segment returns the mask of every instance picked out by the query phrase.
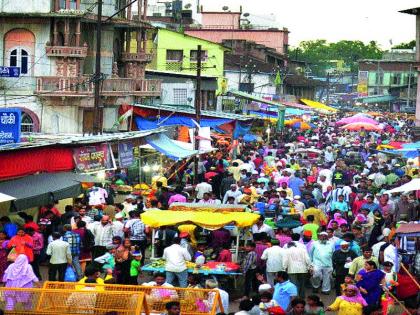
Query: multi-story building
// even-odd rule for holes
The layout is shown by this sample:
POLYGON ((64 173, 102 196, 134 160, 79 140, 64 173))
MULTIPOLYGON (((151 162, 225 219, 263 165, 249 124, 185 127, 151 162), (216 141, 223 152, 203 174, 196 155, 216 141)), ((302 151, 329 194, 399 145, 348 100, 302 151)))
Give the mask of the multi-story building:
MULTIPOLYGON (((0 92, 3 96, 0 101, 0 106, 19 107, 23 110, 22 129, 29 132, 66 133, 88 132, 93 128, 94 80, 96 38, 97 0, 22 0, 16 1, 0 0, 0 55, 3 66, 18 66, 21 70, 21 78, 1 78, 0 92)), ((152 60, 151 55, 147 53, 146 30, 152 27, 145 21, 147 12, 147 0, 139 0, 135 9, 132 5, 120 11, 128 2, 116 0, 103 1, 102 15, 101 66, 101 115, 104 129, 110 128, 118 117, 118 104, 130 104, 148 98, 160 97, 160 81, 144 79, 146 64, 152 60), (130 50, 131 38, 135 43, 135 52, 130 50)))
POLYGON ((417 65, 414 52, 398 51, 393 51, 384 54, 382 59, 378 60, 359 60, 359 78, 358 91, 360 97, 364 97, 363 102, 384 103, 388 103, 389 107, 393 111, 414 112, 416 99, 417 81, 416 69, 417 65))
POLYGON ((163 84, 164 92, 161 99, 162 103, 166 104, 187 105, 193 106, 195 101, 195 90, 197 67, 197 49, 200 44, 202 49, 201 59, 202 67, 201 101, 203 109, 214 109, 216 105, 216 96, 222 92, 225 80, 224 77, 224 55, 228 48, 216 43, 167 29, 159 28, 151 45, 151 51, 153 54, 153 60, 147 67, 147 73, 148 77, 155 77, 163 80, 163 84))

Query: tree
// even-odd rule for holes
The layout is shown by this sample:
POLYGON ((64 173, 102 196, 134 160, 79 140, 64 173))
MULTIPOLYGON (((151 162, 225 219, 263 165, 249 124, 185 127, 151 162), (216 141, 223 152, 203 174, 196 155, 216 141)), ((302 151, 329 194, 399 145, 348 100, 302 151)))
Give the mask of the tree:
POLYGON ((416 47, 416 41, 414 40, 411 41, 406 43, 401 43, 392 47, 394 49, 412 49, 416 47))
POLYGON ((329 43, 325 40, 319 39, 315 40, 305 41, 301 42, 297 48, 291 49, 289 55, 292 58, 309 63, 312 71, 316 75, 325 75, 325 71, 330 64, 330 60, 343 60, 346 65, 351 68, 352 73, 358 70, 358 60, 363 59, 380 59, 382 56, 382 51, 376 41, 371 41, 367 44, 365 44, 361 41, 355 41, 343 40, 333 43, 329 43))

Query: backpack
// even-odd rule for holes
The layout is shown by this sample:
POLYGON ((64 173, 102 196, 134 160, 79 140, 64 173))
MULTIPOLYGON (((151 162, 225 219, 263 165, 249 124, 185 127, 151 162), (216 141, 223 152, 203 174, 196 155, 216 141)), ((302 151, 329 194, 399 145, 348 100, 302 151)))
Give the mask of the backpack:
POLYGON ((95 243, 95 238, 92 232, 88 229, 86 229, 85 237, 84 238, 82 244, 84 249, 88 249, 89 250, 94 247, 95 243))

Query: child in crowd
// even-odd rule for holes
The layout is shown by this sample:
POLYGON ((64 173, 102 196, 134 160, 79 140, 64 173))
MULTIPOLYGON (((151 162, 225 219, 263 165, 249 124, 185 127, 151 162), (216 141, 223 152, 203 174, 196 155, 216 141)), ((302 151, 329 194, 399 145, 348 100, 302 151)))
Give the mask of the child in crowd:
POLYGON ((263 292, 260 296, 260 301, 261 299, 259 306, 261 313, 260 311, 260 315, 268 315, 270 314, 269 311, 270 308, 278 306, 277 302, 274 300, 272 294, 269 292, 263 292))
POLYGON ((138 277, 140 273, 141 269, 141 262, 142 256, 141 252, 136 250, 131 254, 133 258, 130 264, 130 284, 133 285, 138 285, 138 277))
POLYGON ((341 285, 341 291, 344 292, 349 285, 355 285, 354 277, 352 275, 348 274, 349 275, 346 275, 344 279, 344 283, 342 284, 341 285))
POLYGON ((324 305, 323 303, 317 295, 311 295, 307 297, 307 303, 305 307, 305 314, 310 315, 323 315, 325 314, 324 309, 324 305))

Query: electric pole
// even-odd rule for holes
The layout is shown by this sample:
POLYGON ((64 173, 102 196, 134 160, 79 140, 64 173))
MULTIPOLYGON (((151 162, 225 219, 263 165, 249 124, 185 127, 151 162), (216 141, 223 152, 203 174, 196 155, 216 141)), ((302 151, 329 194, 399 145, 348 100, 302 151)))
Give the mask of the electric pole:
POLYGON ((102 79, 101 72, 101 42, 102 20, 102 0, 97 0, 97 12, 96 35, 96 56, 95 63, 94 86, 94 100, 93 123, 93 134, 96 135, 102 133, 102 117, 100 117, 101 98, 100 91, 101 83, 102 79))
MULTIPOLYGON (((195 129, 195 142, 194 140, 195 148, 194 148, 197 152, 199 149, 199 131, 201 111, 201 70, 202 62, 201 64, 202 58, 202 46, 198 44, 197 51, 197 65, 196 82, 195 105, 195 109, 196 121, 198 125, 195 129)), ((194 183, 198 185, 198 168, 199 156, 198 151, 195 157, 194 172, 194 183)))

